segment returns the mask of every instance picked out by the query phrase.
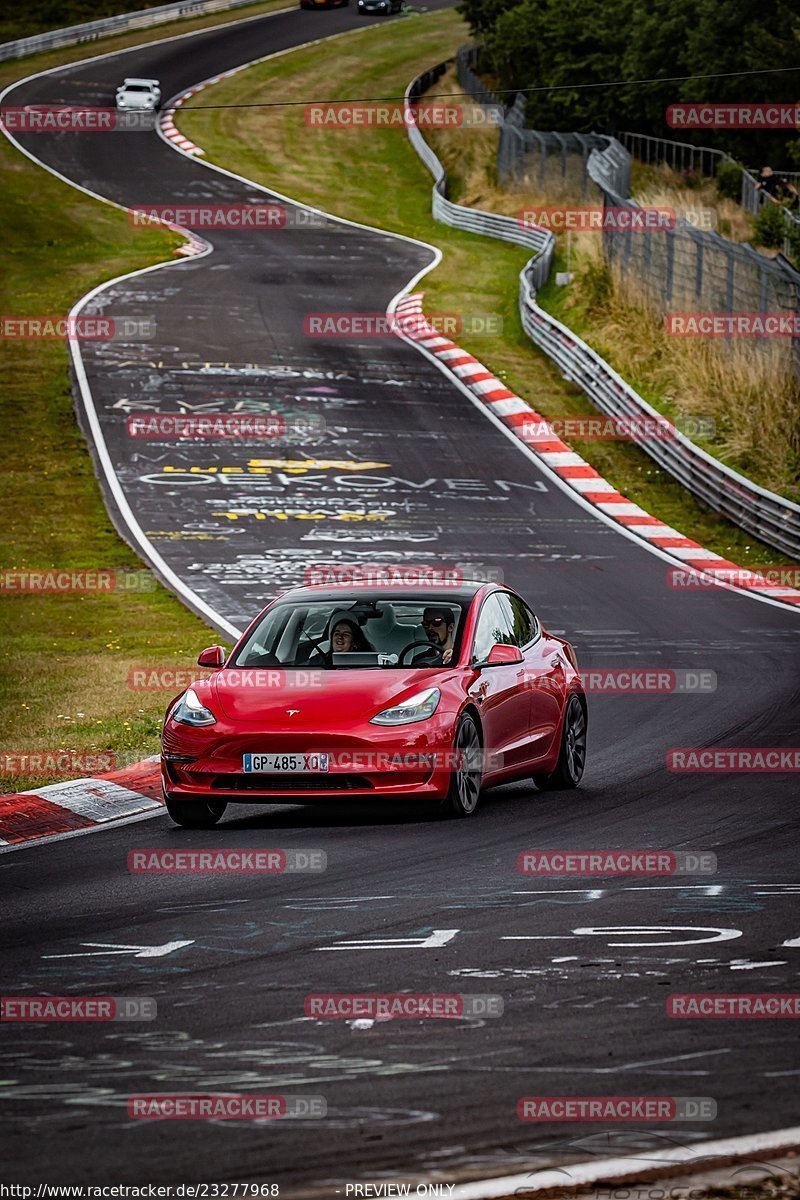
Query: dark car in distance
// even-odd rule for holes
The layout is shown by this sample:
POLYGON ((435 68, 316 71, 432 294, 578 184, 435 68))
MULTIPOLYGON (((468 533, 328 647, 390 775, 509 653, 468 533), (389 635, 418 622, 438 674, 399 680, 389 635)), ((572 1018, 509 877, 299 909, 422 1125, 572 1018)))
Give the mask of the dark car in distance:
POLYGON ((405 0, 358 0, 358 12, 365 14, 388 15, 403 11, 405 4, 405 0))

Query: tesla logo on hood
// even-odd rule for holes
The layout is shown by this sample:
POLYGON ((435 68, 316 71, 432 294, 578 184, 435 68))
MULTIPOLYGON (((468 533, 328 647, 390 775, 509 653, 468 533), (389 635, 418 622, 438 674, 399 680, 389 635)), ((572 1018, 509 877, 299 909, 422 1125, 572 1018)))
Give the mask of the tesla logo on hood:
POLYGON ((291 709, 293 710, 285 710, 287 714, 291 716, 299 714, 300 710, 295 710, 291 709))

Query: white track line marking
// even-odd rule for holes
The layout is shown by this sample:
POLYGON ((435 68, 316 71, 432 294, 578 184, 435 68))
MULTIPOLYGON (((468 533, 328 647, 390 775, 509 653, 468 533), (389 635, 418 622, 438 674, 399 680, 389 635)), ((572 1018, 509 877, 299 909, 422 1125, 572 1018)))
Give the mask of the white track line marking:
POLYGON ((754 1134, 685 1146, 659 1148, 651 1153, 572 1164, 568 1166, 484 1180, 455 1187, 450 1200, 491 1200, 521 1192, 526 1193, 555 1188, 574 1188, 599 1181, 622 1179, 656 1170, 662 1173, 665 1167, 708 1169, 713 1165, 713 1160, 727 1160, 789 1149, 800 1145, 800 1126, 770 1132, 754 1134))

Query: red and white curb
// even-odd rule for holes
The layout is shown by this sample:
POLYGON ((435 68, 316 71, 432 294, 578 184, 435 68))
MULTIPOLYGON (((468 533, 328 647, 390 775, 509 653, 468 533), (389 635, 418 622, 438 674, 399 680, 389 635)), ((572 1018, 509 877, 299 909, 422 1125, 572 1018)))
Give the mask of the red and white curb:
POLYGON ((174 118, 177 108, 194 95, 208 87, 236 73, 242 68, 237 68, 222 73, 201 82, 170 100, 168 108, 164 110, 158 121, 158 125, 163 137, 189 156, 204 156, 204 150, 180 133, 174 123, 174 118))
POLYGON ((624 527, 628 533, 637 536, 674 558, 685 571, 711 577, 720 586, 730 586, 793 605, 800 605, 800 590, 791 587, 764 585, 755 578, 748 580, 748 571, 690 539, 630 501, 554 433, 547 420, 511 391, 476 358, 436 331, 427 321, 422 308, 423 293, 413 293, 401 298, 395 307, 397 322, 403 334, 429 352, 488 408, 565 483, 589 503, 624 527))
POLYGON ((0 795, 0 850, 48 837, 92 829, 116 821, 163 808, 159 758, 148 758, 128 767, 101 776, 59 782, 29 792, 0 795))
POLYGON ((202 149, 180 133, 174 123, 174 116, 177 107, 197 91, 200 87, 196 87, 185 92, 172 100, 169 108, 163 111, 158 121, 158 125, 163 137, 187 154, 195 156, 205 154, 202 149))
POLYGON ((167 223, 168 227, 174 231, 179 233, 188 240, 182 245, 173 251, 174 254, 179 256, 190 257, 206 253, 209 247, 207 242, 189 230, 181 226, 170 223, 167 223))

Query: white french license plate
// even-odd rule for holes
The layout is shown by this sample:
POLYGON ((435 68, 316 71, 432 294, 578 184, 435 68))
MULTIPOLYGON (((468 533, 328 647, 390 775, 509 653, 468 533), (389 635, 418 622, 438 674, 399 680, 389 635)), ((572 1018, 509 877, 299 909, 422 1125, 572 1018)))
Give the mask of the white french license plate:
POLYGON ((286 774, 327 773, 329 766, 329 754, 313 752, 311 753, 248 753, 243 755, 243 769, 244 773, 286 774))

